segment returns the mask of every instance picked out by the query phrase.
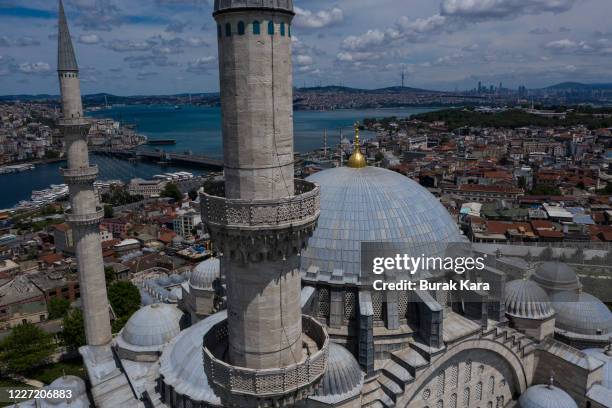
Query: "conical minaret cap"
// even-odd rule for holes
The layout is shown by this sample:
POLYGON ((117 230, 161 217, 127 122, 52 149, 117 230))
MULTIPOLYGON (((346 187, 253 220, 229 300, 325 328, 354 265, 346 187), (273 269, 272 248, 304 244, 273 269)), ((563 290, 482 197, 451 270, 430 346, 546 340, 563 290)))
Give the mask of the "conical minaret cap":
POLYGON ((78 71, 78 66, 66 18, 62 0, 60 0, 59 5, 58 39, 58 71, 78 71))

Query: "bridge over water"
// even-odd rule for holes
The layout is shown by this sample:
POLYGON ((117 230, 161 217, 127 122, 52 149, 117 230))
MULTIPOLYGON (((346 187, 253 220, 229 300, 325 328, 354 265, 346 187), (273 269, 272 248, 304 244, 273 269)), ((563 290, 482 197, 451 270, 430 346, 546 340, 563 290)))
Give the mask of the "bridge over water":
POLYGON ((171 153, 160 150, 142 149, 124 149, 102 148, 91 148, 91 153, 112 156, 117 158, 147 160, 167 164, 181 164, 215 170, 223 170, 223 160, 201 155, 196 155, 184 153, 171 153))

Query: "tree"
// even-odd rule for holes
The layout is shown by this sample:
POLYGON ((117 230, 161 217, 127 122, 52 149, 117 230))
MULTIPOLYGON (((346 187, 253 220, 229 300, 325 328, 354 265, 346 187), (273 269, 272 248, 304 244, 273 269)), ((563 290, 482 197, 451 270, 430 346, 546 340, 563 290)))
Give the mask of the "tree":
POLYGON ((198 195, 198 193, 196 189, 191 189, 188 194, 190 199, 193 201, 195 201, 197 199, 198 195))
POLYGON ((0 359, 5 369, 12 373, 16 374, 25 372, 31 369, 48 363, 56 347, 53 340, 53 336, 45 332, 38 327, 30 323, 25 323, 12 329, 11 333, 0 342, 0 359))
POLYGON ((130 282, 118 281, 113 283, 109 286, 108 293, 109 301, 117 317, 116 323, 112 325, 117 332, 140 307, 141 301, 140 292, 136 286, 130 282))
POLYGON ((105 274, 105 278, 107 287, 113 282, 115 281, 116 277, 115 271, 113 267, 112 266, 108 266, 104 268, 105 274))
POLYGON ((168 183, 165 187, 161 194, 162 197, 165 197, 170 198, 177 202, 182 200, 183 199, 183 195, 176 184, 172 183, 168 183))
POLYGON ((52 320, 62 318, 64 317, 70 308, 70 301, 66 299, 62 298, 55 298, 50 300, 48 307, 49 319, 52 320))
POLYGON ((384 154, 381 152, 377 152, 375 156, 376 163, 377 162, 379 162, 383 160, 384 158, 384 154))
POLYGON ((106 204, 104 206, 104 218, 113 218, 114 214, 114 210, 112 205, 106 204))
POLYGON ((557 196, 562 195, 560 190, 558 188, 546 185, 538 185, 534 187, 534 189, 529 193, 532 195, 550 195, 557 196))
POLYGON ((61 333, 61 337, 65 346, 72 350, 76 350, 80 347, 86 344, 86 339, 83 315, 80 309, 73 309, 64 317, 63 324, 63 330, 61 333))

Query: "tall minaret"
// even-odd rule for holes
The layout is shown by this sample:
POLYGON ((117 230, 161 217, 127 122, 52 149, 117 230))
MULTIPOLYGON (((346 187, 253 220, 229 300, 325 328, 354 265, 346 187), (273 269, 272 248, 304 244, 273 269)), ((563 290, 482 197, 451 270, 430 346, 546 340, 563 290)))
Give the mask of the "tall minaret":
POLYGON ((292 58, 291 22, 294 16, 292 0, 215 0, 214 15, 217 25, 219 59, 225 182, 213 188, 207 188, 202 197, 203 218, 217 247, 222 251, 221 266, 227 282, 227 328, 205 336, 205 363, 208 378, 225 406, 274 406, 291 405, 312 387, 322 374, 327 356, 327 335, 324 328, 314 320, 301 315, 301 278, 299 270, 299 256, 315 227, 319 214, 319 187, 311 183, 294 178, 292 58), (215 356, 213 350, 217 348, 229 351, 223 356, 215 356), (274 400, 262 403, 261 398, 274 400))
POLYGON ((60 170, 68 187, 69 186, 71 210, 67 214, 67 220, 72 227, 76 250, 81 299, 83 308, 87 345, 98 346, 109 344, 112 338, 101 245, 99 233, 99 225, 104 213, 99 205, 93 184, 98 174, 97 166, 89 164, 87 137, 90 125, 84 117, 81 99, 79 71, 64 11, 62 0, 59 0, 58 64, 58 72, 61 91, 62 115, 58 122, 64 136, 67 153, 68 165, 60 170))

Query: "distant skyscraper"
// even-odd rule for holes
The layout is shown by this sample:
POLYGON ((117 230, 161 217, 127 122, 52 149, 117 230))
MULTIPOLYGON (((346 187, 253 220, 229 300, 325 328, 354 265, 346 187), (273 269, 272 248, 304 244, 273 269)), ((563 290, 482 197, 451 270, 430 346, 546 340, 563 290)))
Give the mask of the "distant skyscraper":
POLYGON ((62 0, 59 4, 58 60, 58 72, 61 91, 62 115, 58 124, 64 135, 68 162, 67 167, 60 169, 65 181, 69 186, 71 210, 67 215, 67 220, 73 229, 78 269, 81 299, 84 317, 87 345, 98 346, 109 344, 112 338, 104 269, 99 231, 99 226, 104 214, 95 192, 93 184, 98 174, 98 167, 89 163, 88 146, 87 138, 90 124, 84 117, 81 99, 79 71, 65 15, 62 0))

